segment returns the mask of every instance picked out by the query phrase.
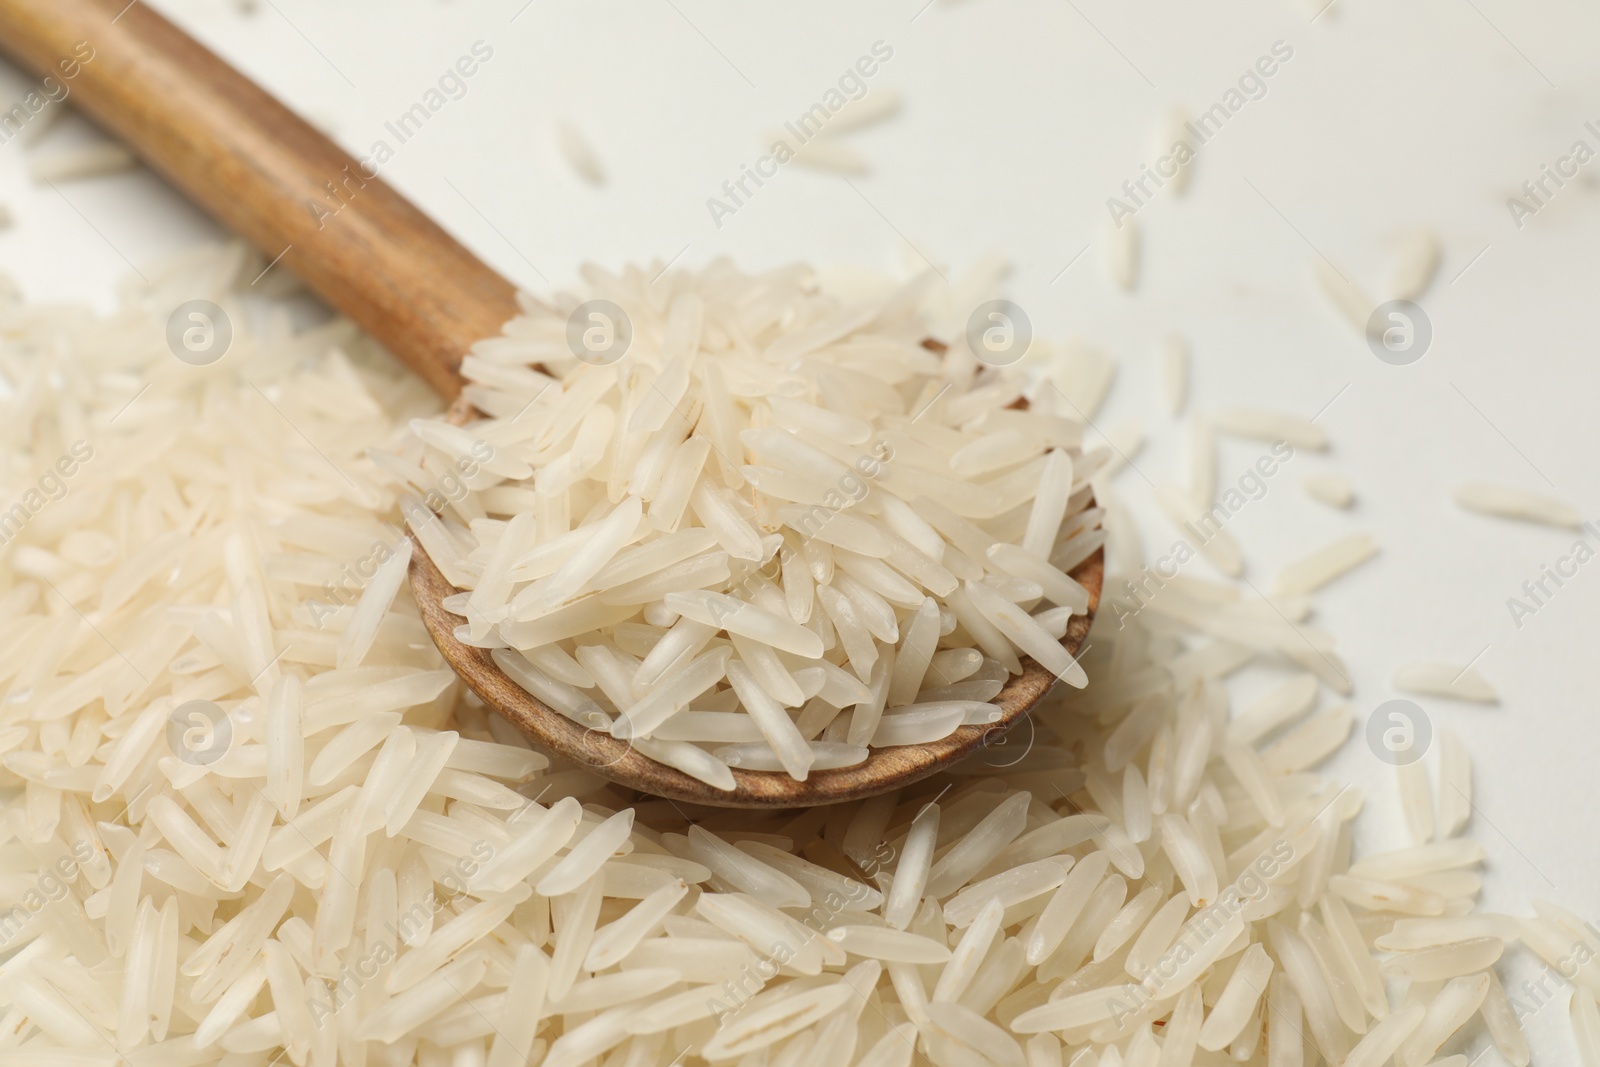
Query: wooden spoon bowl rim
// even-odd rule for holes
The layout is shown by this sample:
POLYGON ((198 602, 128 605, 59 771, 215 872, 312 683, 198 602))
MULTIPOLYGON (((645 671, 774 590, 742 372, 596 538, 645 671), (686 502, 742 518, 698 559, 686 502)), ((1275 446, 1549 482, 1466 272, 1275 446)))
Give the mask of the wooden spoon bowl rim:
MULTIPOLYGON (((918 781, 991 744, 1024 717, 1059 680, 1031 658, 1021 657, 1023 672, 1011 679, 992 701, 1000 707, 1000 719, 988 725, 963 726, 939 741, 919 745, 873 748, 866 760, 851 767, 812 771, 806 781, 797 781, 785 773, 732 769, 736 789, 726 792, 644 755, 625 740, 585 727, 542 703, 500 671, 487 650, 462 644, 453 635, 464 619, 443 609, 443 600, 457 592, 418 544, 410 562, 410 578, 425 627, 451 667, 484 702, 532 739, 560 757, 618 783, 655 796, 707 806, 739 808, 786 808, 838 803, 880 794, 918 781)), ((1090 592, 1089 613, 1072 616, 1061 644, 1075 657, 1083 645, 1099 605, 1104 575, 1103 547, 1073 569, 1070 575, 1090 592)))

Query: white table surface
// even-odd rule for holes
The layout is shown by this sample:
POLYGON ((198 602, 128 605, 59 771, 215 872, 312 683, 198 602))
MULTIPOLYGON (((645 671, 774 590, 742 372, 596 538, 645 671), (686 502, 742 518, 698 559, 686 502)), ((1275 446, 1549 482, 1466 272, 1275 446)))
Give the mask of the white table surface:
MULTIPOLYGON (((797 259, 897 271, 924 255, 952 277, 995 250, 1015 265, 1009 289, 1044 335, 1075 333, 1123 361, 1099 426, 1137 419, 1151 436, 1136 464, 1155 482, 1182 474, 1185 438, 1161 410, 1157 342, 1171 330, 1187 334, 1195 352, 1191 409, 1254 403, 1320 417, 1335 441, 1327 455, 1303 455, 1233 524, 1260 589, 1281 565, 1347 531, 1375 532, 1382 555, 1318 595, 1315 623, 1333 632, 1351 671, 1360 718, 1390 696, 1393 668, 1415 660, 1475 661, 1504 695, 1498 708, 1419 698, 1433 722, 1463 736, 1476 761, 1475 834, 1488 850, 1484 906, 1526 915, 1539 897, 1600 919, 1600 854, 1593 846, 1596 801, 1594 648, 1600 616, 1600 560, 1517 629, 1505 601, 1572 542, 1568 533, 1463 513, 1448 494, 1472 478, 1552 492, 1600 520, 1596 430, 1600 159, 1518 229, 1504 201, 1581 138, 1600 148, 1583 122, 1600 119, 1600 8, 1575 2, 1340 0, 1314 21, 1316 2, 1252 0, 1226 5, 1078 0, 958 0, 745 5, 707 0, 269 0, 248 17, 224 0, 159 0, 158 7, 360 155, 476 41, 495 55, 384 169, 384 175, 508 277, 534 289, 571 282, 580 261, 705 260, 724 253, 751 267, 797 259), (1175 105, 1204 110, 1278 40, 1295 54, 1201 152, 1188 193, 1140 210, 1146 265, 1136 294, 1117 292, 1101 267, 1105 200, 1148 159, 1157 121, 1175 105), (705 201, 766 149, 761 134, 804 110, 880 39, 895 51, 868 84, 903 94, 899 117, 848 135, 872 171, 853 180, 790 164, 719 229, 705 201), (1311 282, 1311 261, 1324 255, 1373 293, 1383 289, 1396 236, 1419 224, 1440 234, 1445 262, 1422 303, 1434 326, 1432 350, 1410 367, 1382 364, 1311 282), (555 119, 568 118, 592 141, 610 177, 602 190, 583 185, 561 162, 550 133, 555 119), (1346 514, 1312 503, 1297 483, 1314 470, 1352 475, 1360 502, 1346 514)), ((0 265, 34 298, 107 302, 128 266, 220 233, 146 171, 49 188, 30 185, 16 144, 0 146, 0 198, 18 218, 0 237, 0 265)), ((1403 844, 1390 773, 1356 736, 1329 768, 1367 788, 1360 847, 1403 844)), ((1564 994, 1529 1020, 1537 1063, 1570 1063, 1564 994)), ((1138 473, 1118 483, 1143 518, 1149 550, 1173 540, 1138 473)), ((1247 442, 1224 443, 1219 481, 1233 481, 1261 449, 1247 442)), ((1540 969, 1516 951, 1502 970, 1511 988, 1540 969)), ((0 67, 0 101, 20 97, 27 80, 0 67)), ((50 134, 64 143, 93 134, 73 118, 50 134)))

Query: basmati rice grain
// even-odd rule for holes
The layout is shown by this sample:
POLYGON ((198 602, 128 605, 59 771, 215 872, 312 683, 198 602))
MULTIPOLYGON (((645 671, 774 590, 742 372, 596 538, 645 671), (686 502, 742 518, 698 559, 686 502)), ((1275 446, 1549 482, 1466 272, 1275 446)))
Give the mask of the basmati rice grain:
POLYGON ((1101 931, 1093 946, 1092 959, 1097 963, 1110 957, 1128 942, 1165 901, 1160 886, 1150 886, 1138 893, 1101 931))
POLYGON ((496 1028, 486 1061, 486 1067, 517 1067, 530 1062, 537 1030, 544 1011, 549 971, 548 959, 538 945, 526 944, 518 949, 511 970, 504 1015, 496 1028))
POLYGON ((1454 837, 1466 824, 1472 813, 1472 791, 1470 759, 1458 736, 1447 730, 1441 730, 1437 806, 1439 835, 1444 838, 1454 837))
POLYGON ((1162 342, 1162 367, 1165 405, 1169 416, 1176 417, 1181 414, 1188 394, 1189 360, 1189 346, 1185 339, 1176 335, 1170 335, 1162 342))
POLYGON ((1157 818, 1162 848, 1188 892, 1191 906, 1206 907, 1216 900, 1218 889, 1218 875, 1200 839, 1186 819, 1176 814, 1163 814, 1157 818))
POLYGON ((997 542, 989 548, 987 555, 989 561, 1012 576, 1037 583, 1042 588, 1045 599, 1066 609, 1069 614, 1086 614, 1089 606, 1089 593, 1078 582, 1043 559, 1022 547, 997 542))
POLYGON ((970 1054, 982 1050, 983 1057, 1001 1067, 1026 1067, 1024 1056, 1020 1046, 1011 1035, 966 1005, 957 1003, 940 1003, 930 1014, 930 1022, 925 1031, 931 1043, 935 1035, 948 1041, 950 1046, 970 1054))
POLYGON ((1315 1045, 1330 1062, 1345 1063, 1350 1049, 1347 1033, 1337 1014, 1324 976, 1314 954, 1301 935, 1275 920, 1268 920, 1268 940, 1277 957, 1284 973, 1293 988, 1315 1045))
POLYGON ((1136 286, 1140 267, 1141 241, 1137 223, 1130 217, 1119 221, 1105 230, 1105 260, 1108 277, 1120 289, 1130 291, 1136 286))
POLYGON ((210 1048, 232 1027, 242 1014, 248 1010, 267 980, 265 961, 257 961, 222 994, 200 1022, 193 1035, 194 1044, 199 1048, 210 1048))
POLYGON ((889 680, 886 702, 888 707, 897 707, 913 703, 922 687, 938 641, 940 620, 937 602, 930 597, 924 599, 905 628, 900 647, 894 659, 893 670, 889 680))
POLYGON ((1227 739, 1233 744, 1250 745, 1306 712, 1316 700, 1318 685, 1316 678, 1309 675, 1300 675, 1270 691, 1238 715, 1228 726, 1227 739))
POLYGON ((1543 495, 1509 487, 1480 482, 1462 485, 1455 490, 1453 495, 1457 504, 1466 509, 1488 515, 1579 530, 1585 525, 1581 513, 1566 503, 1543 495))
POLYGON ((1426 695, 1445 697, 1486 704, 1499 703, 1498 693, 1490 683, 1471 666, 1461 667, 1440 663, 1407 664, 1396 669, 1392 679, 1393 686, 1403 691, 1426 695))
POLYGON ((905 930, 925 892, 940 826, 940 809, 936 803, 928 803, 917 812, 907 833, 885 900, 883 912, 885 919, 892 928, 905 930))
POLYGON ((1320 258, 1312 263, 1316 279, 1323 292, 1356 330, 1364 335, 1370 331, 1369 319, 1376 304, 1347 277, 1324 258, 1320 258))
POLYGON ((1198 1045, 1210 1051, 1219 1051, 1232 1042, 1252 1017, 1273 973, 1274 963, 1259 943, 1249 946, 1218 997, 1200 1030, 1198 1045))
POLYGON ((1092 852, 1074 866, 1040 914, 1031 932, 1026 935, 1024 946, 1028 963, 1036 966, 1054 953, 1083 912, 1110 866, 1110 857, 1106 852, 1092 852))
POLYGON ((712 1060, 733 1059, 769 1046, 822 1020, 859 995, 852 986, 841 984, 814 988, 762 1003, 759 997, 742 1008, 739 1013, 722 1026, 702 1050, 705 1058, 712 1060))
POLYGON ((563 120, 555 123, 555 139, 562 156, 575 173, 591 185, 599 186, 605 183, 604 171, 590 144, 571 123, 563 120))
POLYGON ((1434 831, 1433 797, 1425 766, 1420 760, 1396 766, 1396 771, 1402 810, 1413 841, 1419 845, 1424 844, 1432 838, 1434 831))
POLYGON ((37 184, 73 181, 105 176, 133 169, 138 166, 138 160, 130 150, 120 144, 108 141, 81 145, 70 148, 58 148, 46 153, 37 153, 29 156, 27 164, 29 175, 37 184))
POLYGON ((1452 979, 1426 1007, 1425 1015, 1421 1023, 1404 1046, 1404 1059, 1410 1063, 1422 1064, 1431 1060, 1442 1045, 1454 1035, 1478 1010, 1488 991, 1490 979, 1487 974, 1452 979))
POLYGON ((1353 482, 1348 477, 1341 475, 1313 475, 1307 477, 1303 483, 1308 493, 1315 499, 1332 507, 1346 509, 1352 506, 1355 498, 1353 482))
POLYGON ((727 664, 727 678, 747 711, 755 720, 781 764, 791 777, 801 781, 806 779, 817 755, 800 735, 785 709, 760 688, 744 663, 734 661, 727 664))
POLYGON ((1352 904, 1369 911, 1393 911, 1408 915, 1437 916, 1444 913, 1444 900, 1435 893, 1413 886, 1340 875, 1336 875, 1328 879, 1328 888, 1352 904))
POLYGON ((946 946, 916 934, 891 928, 859 925, 836 926, 827 932, 827 938, 839 945, 849 954, 886 961, 917 964, 938 964, 950 960, 950 951, 946 946))
POLYGON ((915 1050, 916 1030, 910 1022, 894 1023, 862 1056, 857 1067, 910 1067, 915 1050))
POLYGON ((1230 408, 1214 414, 1211 422, 1221 432, 1271 443, 1286 443, 1292 447, 1324 452, 1328 446, 1328 437, 1324 428, 1317 424, 1288 414, 1253 408, 1230 408))
POLYGON ((846 102, 843 107, 834 112, 827 128, 829 134, 849 132, 884 121, 896 115, 902 106, 901 93, 891 89, 879 88, 869 94, 846 102))
POLYGON ((770 147, 775 142, 784 142, 794 154, 792 159, 805 165, 839 173, 861 175, 870 172, 864 157, 825 132, 819 136, 814 136, 803 142, 799 142, 785 131, 773 131, 764 143, 770 147))
POLYGON ((1004 904, 997 898, 991 898, 973 920, 953 950, 936 983, 932 997, 934 1001, 949 1002, 958 999, 971 982, 1000 929, 1005 910, 1004 904))
POLYGON ((981 819, 964 837, 941 856, 931 867, 925 892, 927 896, 937 899, 948 896, 963 885, 1021 833, 1025 826, 1031 795, 1024 791, 1009 796, 981 819))
POLYGON ((613 815, 586 836, 554 867, 535 886, 537 892, 546 897, 554 897, 573 892, 577 887, 590 879, 630 836, 635 814, 632 809, 625 809, 613 815))
POLYGON ((1299 997, 1290 978, 1281 970, 1273 975, 1267 990, 1267 1001, 1263 1016, 1268 1067, 1302 1067, 1307 1039, 1303 1031, 1303 1012, 1299 997))
POLYGON ((1123 811, 1126 832, 1131 841, 1138 844, 1148 840, 1153 830, 1153 814, 1148 787, 1137 765, 1130 765, 1123 771, 1123 811))
POLYGON ((300 679, 293 675, 283 674, 274 681, 269 694, 266 725, 267 768, 265 794, 276 808, 285 822, 292 820, 298 811, 302 798, 305 772, 303 724, 303 702, 300 679))
POLYGON ((1088 677, 1084 669, 1071 654, 1025 612, 986 583, 969 581, 963 584, 963 591, 970 602, 1004 638, 1033 658, 1058 678, 1071 686, 1081 689, 1088 684, 1088 677))
POLYGON ((802 975, 815 975, 820 973, 823 963, 822 946, 813 939, 801 936, 804 930, 797 931, 798 924, 776 909, 743 894, 702 894, 695 903, 694 910, 716 927, 747 943, 759 953, 770 953, 774 945, 786 944, 795 951, 787 965, 802 975))
POLYGON ((341 669, 359 667, 376 639, 379 626, 405 579, 412 554, 412 541, 407 538, 402 540, 392 555, 381 563, 363 591, 338 645, 337 666, 341 669))
POLYGON ((1357 1044, 1342 1062, 1347 1067, 1380 1067, 1391 1058, 1422 1021, 1426 1010, 1422 1005, 1413 1003, 1403 1007, 1374 1026, 1357 1044))
POLYGON ((1389 1010, 1384 981, 1376 961, 1366 947, 1366 941, 1348 907, 1340 897, 1329 894, 1320 899, 1318 906, 1336 953, 1342 961, 1367 1012, 1374 1017, 1381 1017, 1389 1010))
POLYGON ((474 892, 505 892, 537 870, 567 844, 575 833, 582 817, 581 805, 574 797, 565 797, 545 811, 532 804, 522 813, 523 817, 512 828, 512 840, 494 852, 471 877, 467 887, 474 892))
POLYGON ((690 826, 687 844, 691 855, 702 863, 721 886, 748 893, 754 898, 777 907, 803 908, 811 903, 810 893, 801 883, 747 852, 737 849, 700 827, 690 826))
MULTIPOLYGON (((768 743, 721 746, 712 754, 730 767, 751 770, 774 772, 790 772, 790 768, 768 743)), ((809 753, 807 765, 809 770, 829 770, 859 765, 868 759, 870 752, 866 746, 830 741, 811 741, 806 746, 809 753)))
POLYGON ((1011 1030, 1015 1033, 1031 1034, 1049 1031, 1065 1031, 1086 1027, 1124 1012, 1128 1004, 1143 1003, 1144 997, 1141 987, 1129 984, 1122 984, 1076 993, 1023 1012, 1011 1021, 1011 1030))
POLYGON ((1158 1067, 1184 1067, 1193 1063, 1205 1012, 1202 1002, 1202 994, 1199 985, 1191 985, 1180 994, 1177 1005, 1169 1017, 1163 1037, 1160 1056, 1155 1062, 1158 1067))
POLYGON ((1489 979, 1489 987, 1480 1008, 1480 1013, 1497 1049, 1513 1067, 1528 1067, 1531 1058, 1529 1049, 1519 1021, 1495 972, 1491 970, 1486 973, 1489 979))
POLYGON ((1390 286, 1390 299, 1416 301, 1427 291, 1438 269, 1441 253, 1437 238, 1428 230, 1419 228, 1407 232, 1401 239, 1397 249, 1390 286))
POLYGON ((1293 774, 1316 764, 1333 752, 1348 736, 1354 721, 1354 714, 1350 706, 1340 706, 1317 713, 1264 749, 1261 754, 1263 763, 1269 773, 1280 775, 1293 774))
POLYGON ((1432 947, 1457 942, 1479 936, 1495 936, 1507 941, 1520 937, 1520 927, 1516 920, 1507 917, 1484 914, 1434 919, 1403 919, 1395 922, 1390 932, 1375 939, 1374 944, 1384 951, 1401 951, 1432 947))
POLYGON ((1285 823, 1285 813, 1274 782, 1260 756, 1255 749, 1245 744, 1231 743, 1222 747, 1222 755, 1226 764, 1248 796, 1258 812, 1269 826, 1282 827, 1285 823))
POLYGON ((1353 534, 1334 542, 1285 567, 1278 575, 1276 591, 1279 595, 1290 595, 1313 592, 1363 563, 1378 552, 1377 541, 1370 534, 1353 534))
POLYGON ((1480 937, 1444 946, 1397 954, 1382 962, 1382 969, 1387 976, 1414 982, 1442 981, 1484 970, 1499 959, 1504 949, 1504 942, 1494 937, 1480 937))
POLYGON ((1569 1007, 1575 1041, 1583 1067, 1600 1067, 1600 1011, 1597 1007, 1594 994, 1587 989, 1579 988, 1574 991, 1569 1007))
POLYGON ((1192 422, 1189 438, 1189 497, 1209 508, 1216 495, 1216 471, 1217 465, 1215 433, 1206 418, 1197 416, 1192 422))

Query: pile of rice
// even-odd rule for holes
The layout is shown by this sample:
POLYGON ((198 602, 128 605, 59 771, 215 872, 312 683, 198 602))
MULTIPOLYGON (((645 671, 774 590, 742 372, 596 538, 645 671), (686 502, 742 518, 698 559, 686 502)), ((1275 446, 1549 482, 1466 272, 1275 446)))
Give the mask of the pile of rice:
POLYGON ((851 766, 867 759, 869 747, 928 743, 1001 716, 992 700, 1028 656, 1076 687, 1088 679, 1060 642, 1072 615, 1087 613, 1091 594, 1069 574, 1105 542, 1090 482, 1111 452, 1081 453, 1084 422, 1057 389, 1037 389, 1027 410, 1022 365, 986 366, 966 346, 931 343, 920 305, 931 271, 883 299, 839 300, 800 268, 749 276, 720 261, 703 272, 678 271, 656 284, 638 267, 616 276, 589 269, 590 294, 524 302, 525 314, 465 358, 466 399, 487 415, 458 426, 441 418, 412 420, 413 443, 383 464, 415 494, 404 510, 422 546, 459 593, 444 606, 465 618, 455 637, 489 650, 503 671, 551 708, 722 790, 734 788, 730 765, 806 778, 811 770, 851 766), (458 470, 465 490, 425 507, 431 489, 458 470), (611 344, 589 348, 572 336, 593 329, 611 344))
MULTIPOLYGON (((0 504, 21 500, 25 521, 0 560, 0 1067, 362 1065, 905 1064, 1114 1067, 1453 1064, 1490 1042, 1514 1065, 1530 1057, 1493 966, 1513 939, 1552 963, 1576 957, 1575 1034, 1592 1064, 1600 1038, 1594 934, 1575 916, 1547 904, 1525 920, 1474 912, 1483 850, 1464 837, 1466 762, 1450 758, 1434 801, 1423 775, 1415 846, 1354 859, 1350 831, 1362 797, 1311 769, 1344 741, 1354 716, 1286 652, 1281 621, 1228 585, 1184 577, 1129 618, 1097 628, 1085 664, 1094 686, 1049 700, 1003 745, 900 794, 795 812, 704 811, 631 795, 537 752, 467 695, 427 639, 404 581, 403 484, 369 449, 417 458, 410 419, 437 428, 435 401, 342 321, 297 331, 282 306, 244 306, 231 291, 260 268, 232 250, 188 257, 131 290, 114 316, 0 299, 0 504), (237 336, 228 358, 205 369, 174 360, 163 340, 167 313, 200 293, 228 307, 237 336), (1251 674, 1279 679, 1258 702, 1233 708, 1228 684, 1251 674)), ((707 276, 668 275, 668 292, 707 291, 707 276)), ((510 357, 493 365, 502 382, 532 382, 510 357)))

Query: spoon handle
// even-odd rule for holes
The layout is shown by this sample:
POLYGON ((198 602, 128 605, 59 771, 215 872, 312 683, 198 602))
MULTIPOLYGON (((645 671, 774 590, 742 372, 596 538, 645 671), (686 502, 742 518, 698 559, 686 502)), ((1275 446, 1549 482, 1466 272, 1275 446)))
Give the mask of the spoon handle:
POLYGON ((306 283, 317 295, 369 331, 448 400, 460 393, 459 363, 472 342, 495 334, 516 311, 514 286, 474 255, 358 161, 140 0, 0 0, 0 49, 47 82, 52 97, 66 87, 72 102, 217 219, 306 283))

